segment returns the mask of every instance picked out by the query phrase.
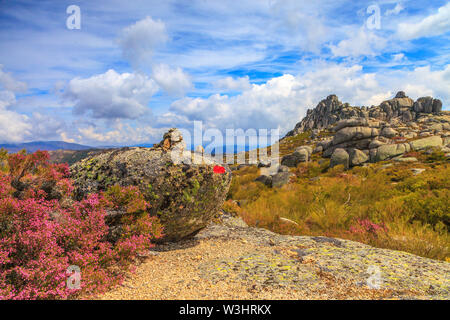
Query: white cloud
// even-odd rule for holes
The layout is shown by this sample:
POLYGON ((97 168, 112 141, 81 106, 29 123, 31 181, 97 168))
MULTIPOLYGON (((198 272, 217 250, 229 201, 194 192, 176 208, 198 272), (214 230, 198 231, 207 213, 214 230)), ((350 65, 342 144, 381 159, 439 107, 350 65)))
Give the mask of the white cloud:
POLYGON ((303 50, 316 53, 320 52, 321 47, 329 38, 332 33, 329 31, 329 27, 326 23, 327 17, 323 16, 330 4, 325 1, 309 1, 287 0, 274 0, 269 2, 269 8, 270 12, 276 19, 274 30, 264 30, 275 32, 270 36, 274 36, 285 45, 292 45, 303 50))
POLYGON ((401 62, 405 60, 405 55, 403 53, 399 53, 397 54, 393 54, 392 56, 392 60, 395 62, 401 62))
POLYGON ((91 145, 130 145, 139 143, 159 141, 162 135, 169 127, 190 128, 193 120, 202 120, 205 128, 224 129, 228 128, 257 129, 264 128, 269 129, 280 128, 282 135, 291 129, 306 114, 306 110, 316 106, 318 102, 330 94, 337 94, 341 102, 348 102, 352 105, 379 105, 382 101, 392 98, 397 91, 403 90, 413 99, 423 96, 430 95, 442 100, 446 109, 450 103, 450 94, 447 89, 450 85, 450 64, 441 70, 432 70, 428 67, 417 68, 409 71, 405 70, 390 71, 383 73, 364 73, 362 66, 316 62, 308 66, 309 71, 296 76, 289 74, 273 78, 262 84, 254 84, 240 94, 233 96, 222 94, 215 94, 205 98, 194 98, 186 97, 173 102, 169 111, 154 119, 151 126, 146 123, 137 121, 113 120, 102 126, 100 122, 75 126, 71 133, 56 126, 61 138, 66 141, 76 141, 91 145))
POLYGON ((30 120, 26 115, 22 115, 14 111, 7 109, 12 107, 16 102, 16 97, 14 91, 26 91, 26 84, 22 82, 15 80, 11 74, 6 73, 2 70, 3 66, 0 64, 0 86, 7 90, 0 90, 0 142, 19 142, 31 135, 32 126, 29 120, 30 120))
POLYGON ((138 21, 134 24, 123 29, 123 30, 118 40, 118 42, 123 52, 123 56, 135 66, 139 66, 146 63, 149 63, 155 49, 155 48, 168 40, 165 23, 160 20, 154 20, 150 17, 145 17, 147 18, 138 21))
POLYGON ((63 94, 64 98, 75 102, 74 109, 74 113, 80 115, 90 113, 93 118, 114 119, 120 118, 135 119, 146 114, 150 110, 147 106, 151 97, 157 92, 158 87, 154 81, 147 76, 139 73, 124 73, 120 74, 111 69, 105 73, 93 76, 85 79, 77 78, 71 80, 68 84, 63 94))
POLYGON ((67 133, 65 132, 61 132, 60 135, 61 140, 65 142, 71 143, 75 143, 76 141, 75 139, 69 138, 67 133))
POLYGON ((0 92, 0 110, 5 109, 9 106, 16 102, 15 96, 14 92, 7 90, 3 90, 1 91, 0 92))
POLYGON ((85 139, 90 140, 92 140, 100 142, 106 142, 106 141, 110 142, 112 138, 115 138, 120 137, 120 132, 116 131, 111 131, 107 134, 103 134, 96 132, 95 131, 95 127, 91 126, 87 128, 80 128, 78 129, 85 139))
POLYGON ((379 92, 379 93, 373 95, 369 98, 366 101, 365 105, 369 106, 373 106, 378 105, 383 101, 387 100, 392 98, 394 93, 392 91, 388 90, 388 91, 379 92))
POLYGON ((420 21, 416 22, 406 23, 399 23, 397 33, 399 38, 403 40, 410 40, 419 38, 424 37, 428 37, 437 36, 445 33, 450 31, 450 2, 445 5, 439 8, 437 13, 429 16, 420 21))
POLYGON ((379 82, 384 84, 386 87, 395 88, 405 91, 408 95, 414 99, 424 96, 432 96, 442 100, 443 104, 443 108, 449 109, 450 105, 450 91, 447 89, 450 88, 450 63, 441 70, 432 70, 430 66, 418 67, 410 71, 398 71, 385 74, 379 76, 379 82))
POLYGON ((19 142, 28 141, 32 139, 45 139, 53 137, 59 132, 64 125, 62 122, 49 115, 43 115, 37 112, 33 112, 31 117, 19 112, 20 106, 23 102, 20 100, 28 100, 28 97, 16 100, 16 93, 27 92, 27 83, 16 80, 11 73, 7 73, 3 71, 3 66, 0 64, 0 142, 19 142))
POLYGON ((353 29, 349 32, 349 38, 342 40, 336 45, 330 45, 330 49, 335 57, 348 57, 371 56, 375 56, 381 52, 385 48, 387 44, 387 40, 384 38, 377 35, 373 32, 362 27, 357 30, 353 29))
POLYGON ((34 112, 30 118, 30 122, 32 126, 32 135, 31 139, 36 140, 36 139, 43 140, 47 140, 52 139, 56 137, 59 137, 61 132, 66 129, 65 127, 65 123, 61 120, 47 114, 43 114, 38 112, 34 112))
POLYGON ((397 3, 395 7, 392 9, 390 9, 385 12, 385 16, 397 15, 402 11, 405 9, 401 3, 397 3))
POLYGON ((24 92, 27 90, 27 86, 24 82, 18 81, 15 79, 13 77, 10 73, 7 73, 3 71, 3 65, 0 64, 0 85, 4 87, 5 89, 9 91, 20 92, 24 92))
POLYGON ((288 74, 272 79, 263 84, 258 85, 254 84, 251 88, 236 96, 232 96, 216 94, 204 99, 200 98, 185 98, 175 101, 171 106, 171 111, 168 115, 172 122, 176 113, 178 123, 184 125, 190 121, 197 120, 203 121, 206 127, 254 129, 265 128, 269 129, 280 127, 282 133, 288 132, 306 114, 306 110, 316 106, 318 102, 330 94, 337 94, 342 102, 348 102, 352 105, 379 105, 382 101, 393 97, 397 91, 403 90, 414 99, 422 96, 431 95, 442 100, 445 106, 450 104, 450 94, 447 90, 450 86, 450 65, 440 71, 432 71, 429 67, 417 68, 411 71, 401 71, 387 72, 383 74, 364 73, 361 65, 348 66, 328 63, 321 63, 315 70, 296 76, 288 74))
POLYGON ((186 52, 178 52, 171 56, 166 57, 167 61, 170 65, 178 65, 184 67, 184 68, 203 69, 210 71, 212 69, 225 69, 257 62, 263 60, 266 56, 265 50, 240 46, 234 46, 227 48, 205 49, 197 49, 189 50, 186 52))
POLYGON ((350 67, 328 64, 316 70, 296 77, 289 74, 274 78, 263 84, 258 85, 254 84, 251 88, 236 96, 232 96, 216 94, 205 99, 199 98, 185 98, 174 102, 171 106, 171 112, 184 116, 189 120, 202 120, 208 127, 229 128, 280 128, 285 131, 291 129, 296 122, 305 115, 307 108, 313 107, 323 98, 332 93, 336 93, 347 98, 351 98, 368 101, 377 85, 373 75, 362 74, 360 66, 350 67))
POLYGON ((182 96, 185 92, 193 87, 190 76, 186 73, 180 68, 171 68, 165 64, 160 64, 153 67, 153 78, 157 84, 170 94, 176 96, 182 96))
POLYGON ((78 128, 81 140, 94 145, 101 143, 106 144, 133 145, 131 144, 145 143, 153 141, 159 141, 164 133, 169 129, 167 128, 153 128, 150 126, 134 127, 124 124, 120 121, 117 121, 112 129, 106 129, 95 128, 94 126, 90 126, 83 128, 78 128))
POLYGON ((43 140, 53 138, 64 128, 65 124, 61 121, 49 115, 44 115, 34 111, 31 117, 13 110, 17 103, 14 93, 11 91, 0 91, 0 142, 21 142, 41 139, 43 140))
POLYGON ((247 90, 251 88, 251 85, 249 80, 249 76, 243 76, 245 77, 240 77, 236 78, 228 77, 220 79, 214 82, 214 86, 219 89, 221 89, 233 91, 242 91, 247 90))
POLYGON ((31 136, 31 131, 32 127, 27 116, 23 115, 17 113, 12 111, 6 110, 0 108, 0 142, 21 142, 31 136))

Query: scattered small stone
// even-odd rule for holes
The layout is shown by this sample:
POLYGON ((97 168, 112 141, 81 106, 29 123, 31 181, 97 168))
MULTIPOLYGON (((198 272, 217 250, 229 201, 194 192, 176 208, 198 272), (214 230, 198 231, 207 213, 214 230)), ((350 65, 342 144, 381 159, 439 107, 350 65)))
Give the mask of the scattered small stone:
POLYGON ((412 168, 411 171, 412 171, 414 175, 418 175, 425 171, 427 169, 419 168, 412 168))
POLYGON ((339 247, 343 247, 342 242, 336 239, 327 237, 312 237, 312 238, 314 241, 324 243, 322 242, 331 243, 339 247))
POLYGON ((417 162, 418 160, 417 158, 413 157, 403 157, 395 159, 394 158, 395 161, 400 162, 417 162))

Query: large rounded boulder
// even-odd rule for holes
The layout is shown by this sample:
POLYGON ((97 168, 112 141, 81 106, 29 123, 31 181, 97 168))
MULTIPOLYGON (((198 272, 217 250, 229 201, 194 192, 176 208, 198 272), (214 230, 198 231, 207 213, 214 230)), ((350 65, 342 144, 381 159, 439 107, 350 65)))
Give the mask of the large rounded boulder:
POLYGON ((126 148, 107 150, 101 153, 78 162, 71 166, 71 171, 75 186, 75 196, 80 199, 90 193, 102 191, 113 185, 128 186, 133 185, 139 188, 151 205, 150 215, 158 216, 164 227, 164 241, 176 241, 193 235, 206 226, 221 207, 231 183, 231 170, 225 165, 219 164, 212 159, 184 150, 185 144, 181 135, 177 129, 172 129, 164 135, 162 142, 152 148, 126 148))

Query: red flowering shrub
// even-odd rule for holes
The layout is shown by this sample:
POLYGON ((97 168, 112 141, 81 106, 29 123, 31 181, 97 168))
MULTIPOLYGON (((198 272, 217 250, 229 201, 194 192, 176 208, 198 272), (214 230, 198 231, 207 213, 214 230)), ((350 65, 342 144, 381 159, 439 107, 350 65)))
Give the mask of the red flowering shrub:
POLYGON ((103 194, 94 194, 81 201, 70 200, 70 206, 62 204, 70 197, 72 186, 67 165, 50 165, 46 151, 28 155, 21 153, 8 156, 8 172, 0 172, 0 299, 63 299, 75 297, 81 293, 88 294, 105 290, 121 281, 124 272, 139 252, 152 247, 151 240, 162 236, 162 228, 155 217, 150 217, 146 210, 149 206, 136 188, 132 187, 125 188, 115 187, 103 194), (121 210, 127 213, 122 217, 123 231, 118 241, 113 244, 106 240, 109 229, 105 221, 108 210, 121 210), (81 275, 79 286, 67 286, 69 266, 79 268, 81 275))
POLYGON ((23 151, 16 154, 8 155, 7 159, 9 171, 9 176, 11 180, 11 185, 15 190, 14 196, 21 199, 42 197, 48 200, 53 199, 59 199, 69 196, 72 191, 72 186, 69 177, 69 169, 67 164, 49 164, 49 154, 44 151, 38 151, 32 154, 27 154, 23 151))
POLYGON ((378 224, 372 222, 371 220, 367 219, 358 219, 356 224, 350 227, 350 232, 354 234, 368 235, 371 236, 376 237, 381 232, 387 232, 388 230, 385 224, 384 223, 378 224))

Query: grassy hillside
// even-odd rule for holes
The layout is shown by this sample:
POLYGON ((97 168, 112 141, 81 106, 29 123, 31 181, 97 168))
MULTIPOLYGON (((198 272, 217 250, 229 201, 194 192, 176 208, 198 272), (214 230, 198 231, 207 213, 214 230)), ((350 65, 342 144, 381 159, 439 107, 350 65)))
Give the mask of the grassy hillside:
MULTIPOLYGON (((282 234, 309 235, 320 235, 354 240, 379 247, 400 250, 430 258, 450 261, 450 188, 450 163, 440 151, 429 154, 416 152, 412 155, 420 160, 415 163, 381 162, 368 164, 363 167, 354 167, 346 172, 341 165, 328 170, 328 159, 322 159, 316 154, 309 163, 301 163, 295 168, 289 169, 295 174, 290 183, 280 188, 269 188, 259 182, 254 181, 259 175, 259 169, 255 166, 247 166, 233 172, 234 178, 224 210, 239 214, 249 225, 263 227, 282 234), (426 169, 419 175, 415 169, 426 169)), ((295 147, 306 144, 310 134, 306 133, 280 141, 280 151, 282 155, 293 151, 295 147)))
POLYGON ((69 166, 87 157, 92 156, 105 150, 103 149, 88 149, 86 150, 61 150, 49 151, 50 157, 51 162, 56 163, 67 163, 69 166))

